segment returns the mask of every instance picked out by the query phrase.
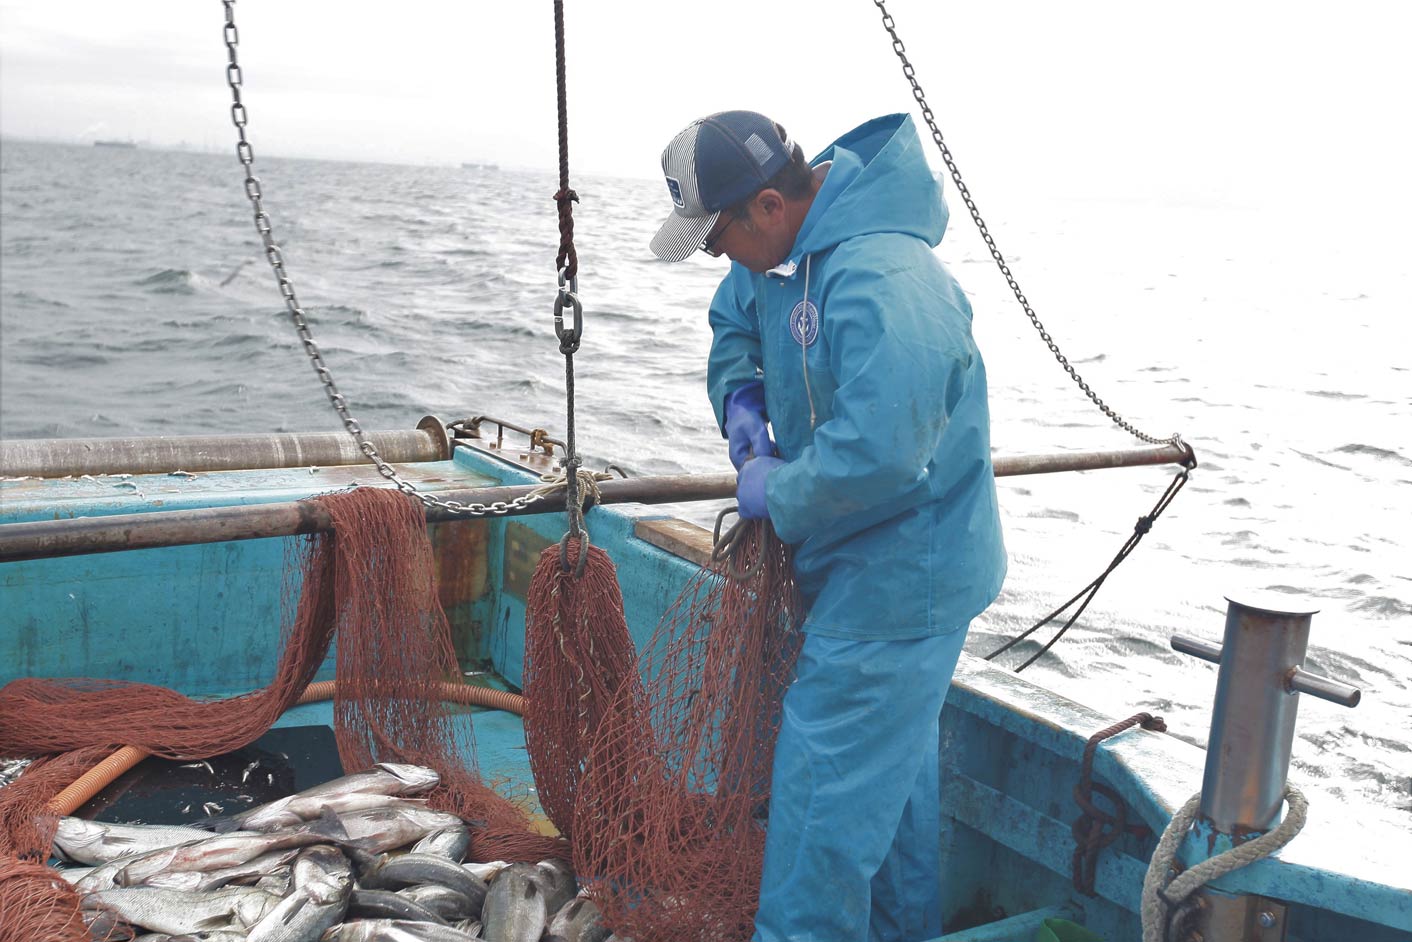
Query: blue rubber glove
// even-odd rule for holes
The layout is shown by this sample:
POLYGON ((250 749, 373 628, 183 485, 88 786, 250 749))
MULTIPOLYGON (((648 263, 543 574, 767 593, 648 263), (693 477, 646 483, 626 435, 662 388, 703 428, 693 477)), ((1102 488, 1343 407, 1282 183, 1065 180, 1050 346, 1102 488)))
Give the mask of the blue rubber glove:
POLYGON ((738 515, 743 520, 769 519, 769 512, 766 499, 766 478, 771 471, 786 464, 784 460, 771 456, 748 459, 738 472, 737 483, 737 495, 738 515))
POLYGON ((729 446, 730 460, 738 472, 751 457, 775 456, 775 448, 768 431, 763 382, 756 381, 737 388, 725 397, 723 405, 724 420, 729 446))

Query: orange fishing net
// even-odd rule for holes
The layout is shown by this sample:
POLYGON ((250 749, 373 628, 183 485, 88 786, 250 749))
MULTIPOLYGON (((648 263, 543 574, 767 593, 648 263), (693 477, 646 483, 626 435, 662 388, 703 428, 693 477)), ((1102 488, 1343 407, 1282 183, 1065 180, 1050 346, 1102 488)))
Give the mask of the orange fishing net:
MULTIPOLYGON (((615 570, 604 551, 591 546, 578 575, 579 541, 556 545, 546 550, 532 584, 527 618, 525 716, 526 739, 542 806, 572 843, 576 870, 614 930, 643 942, 748 939, 757 905, 771 764, 781 700, 800 644, 800 614, 788 549, 763 525, 752 525, 740 540, 736 563, 750 570, 740 579, 716 567, 696 574, 663 618, 640 658, 632 649, 615 570)), ((431 549, 419 503, 395 490, 364 488, 316 499, 334 520, 334 534, 311 537, 303 555, 299 604, 282 641, 276 676, 264 690, 222 701, 200 702, 152 685, 86 680, 19 680, 0 690, 0 756, 41 756, 18 781, 0 791, 0 883, 7 926, 25 926, 20 938, 86 939, 75 894, 39 862, 48 856, 55 818, 44 805, 84 769, 119 745, 136 745, 168 758, 199 759, 240 748, 259 737, 308 685, 337 633, 336 737, 344 769, 357 771, 381 760, 427 765, 443 775, 430 804, 476 822, 470 858, 535 861, 570 855, 564 841, 535 833, 525 813, 480 781, 471 730, 452 721, 436 689, 460 678, 448 626, 437 597, 431 549)))
POLYGON ((698 942, 749 939, 757 906, 773 752, 782 701, 803 636, 798 630, 803 610, 795 590, 790 552, 764 523, 747 528, 737 550, 737 563, 752 571, 744 578, 731 577, 720 567, 702 571, 691 580, 661 621, 640 660, 641 684, 634 672, 618 689, 591 742, 579 783, 574 822, 574 863, 580 879, 616 932, 642 942, 698 942))
POLYGON ((428 765, 443 777, 429 804, 478 822, 470 852, 472 858, 535 861, 568 855, 562 841, 535 833, 527 814, 479 780, 471 733, 459 732, 434 690, 442 681, 460 680, 448 626, 436 595, 426 521, 416 500, 388 489, 362 488, 314 499, 334 518, 336 535, 312 536, 303 557, 298 608, 283 637, 276 675, 268 687, 244 696, 205 703, 153 685, 85 679, 19 679, 0 689, 0 757, 43 756, 0 794, 0 885, 25 903, 6 902, 3 939, 71 938, 62 930, 10 937, 11 927, 66 922, 78 899, 63 888, 50 893, 22 856, 41 862, 48 857, 55 819, 44 806, 85 769, 120 745, 139 746, 167 758, 200 759, 241 748, 261 736, 311 682, 336 631, 339 685, 335 705, 335 732, 343 768, 356 772, 379 760, 428 765))
POLYGON ((590 544, 581 574, 577 569, 582 540, 566 539, 563 552, 558 544, 545 548, 532 579, 527 604, 524 676, 526 694, 524 720, 525 739, 541 808, 566 838, 572 839, 578 783, 591 739, 617 690, 624 684, 636 685, 635 656, 615 567, 604 550, 590 544))

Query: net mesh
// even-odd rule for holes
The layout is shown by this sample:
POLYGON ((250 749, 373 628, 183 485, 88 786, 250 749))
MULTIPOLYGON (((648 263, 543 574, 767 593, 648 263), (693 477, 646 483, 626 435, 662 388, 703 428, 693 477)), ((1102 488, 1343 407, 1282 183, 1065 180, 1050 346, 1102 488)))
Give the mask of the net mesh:
POLYGON ((89 932, 68 936, 77 899, 52 869, 43 880, 33 868, 47 858, 57 817, 47 804, 81 773, 120 745, 139 746, 166 758, 201 759, 243 747, 262 735, 312 681, 336 632, 338 687, 334 710, 340 760, 346 770, 362 770, 377 761, 407 762, 435 768, 443 778, 428 804, 478 822, 469 854, 472 859, 535 861, 568 855, 563 841, 537 833, 527 811, 498 794, 479 778, 470 724, 454 724, 434 686, 459 677, 448 624, 438 601, 425 518, 415 500, 393 490, 363 488, 314 498, 334 518, 336 536, 321 534, 309 538, 302 559, 298 607, 282 639, 276 674, 269 686, 250 694, 214 701, 197 701, 166 688, 145 684, 85 679, 19 679, 0 689, 0 757, 39 757, 14 783, 0 790, 0 874, 6 894, 0 939, 88 939, 89 932), (50 926, 29 936, 15 927, 50 926))
POLYGON ((15 783, 0 790, 0 891, 6 916, 0 939, 89 939, 78 913, 78 896, 45 866, 56 818, 46 805, 84 770, 122 744, 172 759, 200 759, 240 748, 262 735, 311 682, 337 634, 335 729, 341 762, 351 772, 385 760, 430 766, 443 777, 429 804, 475 822, 469 859, 534 861, 572 855, 578 875, 615 931, 642 942, 747 939, 758 900, 772 754, 781 701, 800 644, 800 612, 788 550, 763 523, 746 528, 735 553, 743 578, 718 567, 697 572, 665 614, 643 652, 634 652, 614 566, 602 549, 588 546, 581 576, 574 572, 584 545, 573 539, 546 549, 533 579, 527 608, 524 727, 541 806, 571 843, 538 833, 524 809, 502 797, 480 778, 470 724, 454 722, 436 689, 460 676, 449 627, 437 595, 435 567, 422 509, 413 499, 389 489, 361 488, 316 499, 334 520, 334 534, 307 539, 301 556, 298 605, 282 636, 274 679, 262 691, 205 703, 157 686, 112 681, 23 679, 0 688, 0 757, 39 757, 15 783))
POLYGON ((532 579, 527 604, 524 675, 525 701, 525 738, 540 805, 562 835, 572 840, 574 832, 574 805, 589 744, 616 692, 625 683, 635 686, 634 649, 625 618, 624 605, 615 567, 604 550, 590 544, 581 574, 577 568, 583 540, 566 539, 562 555, 559 544, 544 549, 532 579))
POLYGON ((574 863, 579 876, 615 931, 642 942, 749 939, 757 906, 774 745, 782 698, 800 647, 802 608, 796 593, 789 551, 763 523, 746 529, 735 556, 750 574, 736 579, 719 566, 695 575, 664 616, 629 679, 620 685, 590 744, 575 806, 574 863))

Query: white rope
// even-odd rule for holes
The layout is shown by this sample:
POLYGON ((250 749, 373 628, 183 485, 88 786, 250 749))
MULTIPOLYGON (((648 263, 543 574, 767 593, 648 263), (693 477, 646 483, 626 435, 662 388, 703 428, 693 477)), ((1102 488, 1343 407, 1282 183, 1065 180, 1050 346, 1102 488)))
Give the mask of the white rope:
POLYGON ((1170 877, 1177 852, 1199 812, 1201 794, 1196 794, 1174 815, 1159 841, 1150 863, 1143 885, 1140 912, 1143 930, 1142 942, 1167 942, 1171 915, 1200 888, 1218 878, 1272 854, 1291 840, 1304 826, 1307 816, 1308 802, 1304 795, 1292 785, 1287 785, 1285 795, 1289 810, 1282 822, 1273 830, 1203 861, 1174 877, 1170 877))
MULTIPOLYGON (((578 507, 581 511, 587 494, 591 494, 595 504, 602 499, 598 483, 602 481, 611 480, 613 475, 607 472, 597 472, 584 468, 578 468, 577 473, 578 486, 577 495, 578 507)), ((567 475, 562 469, 540 476, 541 486, 531 492, 530 498, 543 498, 567 487, 567 475)))

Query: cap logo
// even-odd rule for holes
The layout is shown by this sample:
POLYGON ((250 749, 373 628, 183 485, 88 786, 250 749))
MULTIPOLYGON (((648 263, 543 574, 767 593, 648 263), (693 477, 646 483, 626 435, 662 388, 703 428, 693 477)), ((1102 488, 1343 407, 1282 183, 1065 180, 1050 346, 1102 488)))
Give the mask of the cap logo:
POLYGON ((680 182, 675 178, 669 176, 665 178, 668 189, 674 204, 678 207, 685 208, 685 201, 683 196, 680 182))
POLYGON ((819 321, 818 309, 812 301, 802 300, 792 309, 789 319, 789 326, 790 332, 796 343, 806 347, 811 346, 817 338, 819 321))

